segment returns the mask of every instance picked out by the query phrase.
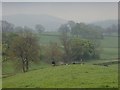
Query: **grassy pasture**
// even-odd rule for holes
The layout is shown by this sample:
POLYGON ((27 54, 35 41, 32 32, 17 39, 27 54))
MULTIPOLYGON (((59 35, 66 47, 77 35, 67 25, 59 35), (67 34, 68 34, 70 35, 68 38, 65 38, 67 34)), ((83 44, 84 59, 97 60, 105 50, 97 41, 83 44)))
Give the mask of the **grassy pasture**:
POLYGON ((113 88, 118 87, 118 74, 117 65, 112 65, 108 67, 92 65, 90 64, 86 64, 81 66, 80 64, 76 65, 68 65, 52 67, 37 70, 26 72, 28 73, 21 73, 14 76, 9 77, 5 78, 3 78, 3 88, 10 88, 14 87, 20 88, 24 87, 31 88, 65 88, 85 88, 83 87, 88 88, 107 88, 111 87, 113 88))
MULTIPOLYGON (((38 34, 38 38, 40 38, 41 43, 43 43, 47 44, 51 41, 54 41, 60 43, 60 33, 56 32, 46 32, 42 34, 38 34)), ((118 37, 116 36, 111 36, 113 35, 109 36, 104 36, 104 39, 101 40, 101 47, 106 48, 117 48, 118 46, 118 37)))
MULTIPOLYGON (((109 36, 105 36, 104 39, 100 40, 101 41, 101 45, 102 49, 101 53, 100 57, 101 55, 101 59, 113 59, 118 57, 118 37, 116 36, 117 37, 109 36)), ((60 44, 60 38, 59 33, 55 32, 51 33, 52 32, 46 32, 48 33, 43 33, 43 34, 38 36, 40 39, 40 43, 45 44, 47 44, 52 41, 53 42, 58 42, 56 43, 60 44)))
POLYGON ((118 46, 118 37, 108 36, 110 37, 106 36, 105 36, 103 40, 101 42, 101 46, 104 48, 117 48, 118 46))
MULTIPOLYGON (((114 59, 118 57, 118 50, 117 45, 118 47, 118 43, 117 39, 118 41, 117 37, 106 37, 102 40, 101 41, 101 46, 102 48, 101 55, 100 55, 102 60, 95 60, 97 61, 104 62, 106 60, 110 60, 114 59), (110 43, 113 42, 115 43, 110 43)), ((40 39, 40 43, 45 45, 49 43, 50 41, 57 42, 60 44, 59 33, 55 32, 49 32, 45 33, 41 34, 43 35, 38 35, 38 36, 40 39)), ((2 69, 3 73, 14 73, 15 69, 13 69, 14 65, 15 64, 11 63, 13 61, 9 61, 8 59, 8 61, 3 63, 3 71, 2 69)), ((30 69, 32 69, 43 68, 47 66, 48 65, 46 65, 41 62, 40 63, 40 64, 36 66, 37 65, 32 64, 30 69)))
MULTIPOLYGON (((91 64, 96 63, 101 63, 107 61, 111 61, 118 57, 118 38, 116 37, 105 37, 101 42, 102 51, 101 52, 101 60, 92 60, 88 62, 81 66, 80 64, 76 65, 65 65, 61 66, 53 67, 50 65, 46 64, 43 62, 38 63, 37 65, 32 63, 31 62, 30 71, 26 73, 18 73, 15 75, 4 78, 3 79, 3 87, 6 88, 11 87, 16 88, 14 87, 20 88, 24 87, 29 88, 29 87, 38 88, 56 88, 54 87, 61 88, 84 88, 105 88, 114 87, 118 87, 118 68, 117 64, 113 65, 110 65, 109 67, 94 65, 91 64)), ((46 32, 48 33, 43 33, 43 35, 38 35, 38 36, 40 39, 40 43, 45 45, 49 43, 50 41, 57 42, 60 44, 59 34, 56 32, 52 33, 50 32, 46 32)), ((8 61, 3 63, 3 73, 7 74, 8 73, 14 73, 15 71, 15 69, 13 69, 14 65, 11 61, 8 61)))
POLYGON ((101 56, 100 54, 101 59, 104 59, 102 60, 107 59, 111 59, 109 60, 113 59, 117 59, 118 55, 118 48, 103 48, 101 52, 101 56))

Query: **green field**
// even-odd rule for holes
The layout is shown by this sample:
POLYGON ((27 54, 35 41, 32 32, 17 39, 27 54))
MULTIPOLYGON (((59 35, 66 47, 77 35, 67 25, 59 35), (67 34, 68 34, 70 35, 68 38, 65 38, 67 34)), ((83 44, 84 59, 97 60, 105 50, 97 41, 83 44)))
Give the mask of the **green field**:
MULTIPOLYGON (((117 37, 109 36, 105 36, 104 39, 102 39, 100 40, 101 44, 100 42, 101 45, 100 45, 102 48, 101 53, 100 57, 101 55, 101 59, 114 59, 118 57, 118 37, 116 36, 117 37)), ((50 33, 52 32, 47 33, 49 32, 45 33, 41 34, 43 35, 38 35, 38 36, 40 39, 40 43, 43 44, 47 44, 52 41, 53 42, 58 42, 56 43, 60 44, 60 35, 59 37, 60 34, 56 32, 50 33)))
POLYGON ((55 42, 60 43, 60 39, 59 41, 60 37, 59 36, 55 36, 51 35, 51 36, 46 35, 42 35, 38 37, 40 38, 40 43, 43 44, 48 44, 50 42, 55 42))
MULTIPOLYGON (((111 65, 109 67, 94 65, 92 64, 97 63, 102 63, 107 61, 109 62, 115 60, 117 60, 118 56, 118 38, 116 37, 103 37, 105 38, 101 40, 101 47, 102 47, 100 55, 100 60, 90 60, 84 63, 86 64, 81 66, 80 64, 76 65, 67 65, 52 67, 52 66, 41 61, 37 64, 35 64, 31 63, 30 70, 29 72, 25 73, 21 73, 21 70, 15 69, 16 66, 14 61, 14 63, 12 63, 13 61, 12 60, 5 62, 3 62, 3 68, 2 70, 3 74, 8 76, 4 78, 3 79, 3 88, 10 87, 16 88, 14 87, 20 88, 24 87, 43 88, 56 88, 54 87, 61 88, 88 88, 101 88, 118 87, 118 66, 117 64, 111 65), (17 70, 17 74, 16 72, 17 70), (11 75, 12 74, 14 75, 11 75)), ((49 32, 45 33, 41 34, 43 35, 38 35, 38 36, 40 40, 40 44, 44 44, 45 45, 52 41, 53 42, 58 42, 60 45, 60 38, 58 33, 56 32, 49 32)))
POLYGON ((104 48, 117 48, 118 46, 118 37, 111 37, 113 36, 109 37, 111 36, 107 37, 108 36, 104 37, 104 38, 101 42, 101 46, 104 48))
POLYGON ((117 59, 118 57, 118 37, 114 37, 110 36, 112 37, 108 36, 110 37, 105 37, 103 38, 105 39, 101 40, 101 45, 102 49, 101 54, 101 59, 117 59))
POLYGON ((101 52, 101 57, 100 55, 101 59, 105 60, 103 59, 111 59, 109 60, 113 59, 117 59, 118 57, 118 48, 103 48, 101 52))
POLYGON ((24 87, 31 88, 65 88, 110 88, 108 87, 114 88, 112 87, 117 88, 118 86, 118 72, 117 65, 112 65, 108 67, 103 66, 99 66, 88 64, 82 65, 82 67, 79 63, 79 65, 68 65, 52 67, 36 70, 30 71, 26 73, 21 73, 14 76, 8 77, 7 78, 3 78, 3 88, 20 88, 24 87))
MULTIPOLYGON (((101 40, 101 45, 102 49, 100 55, 101 58, 99 59, 102 59, 101 62, 105 60, 108 60, 117 59, 118 55, 118 47, 117 49, 118 45, 118 38, 116 37, 103 37, 105 38, 101 40), (112 42, 114 43, 111 43, 112 42)), ((38 35, 38 36, 40 40, 40 44, 49 44, 50 41, 55 42, 61 43, 60 42, 60 40, 59 33, 55 32, 48 32, 46 33, 41 34, 43 35, 38 35)), ((4 62, 3 65, 3 73, 13 73, 14 71, 13 66, 14 68, 14 64, 10 62, 13 62, 11 61, 6 61, 8 62, 4 62)), ((42 67, 44 64, 41 64, 37 66, 41 67, 40 66, 42 67)), ((34 68, 34 66, 31 67, 34 68)))
MULTIPOLYGON (((40 40, 41 43, 47 44, 51 41, 60 43, 60 34, 57 32, 48 32, 41 34, 37 35, 40 40)), ((117 48, 118 46, 118 37, 116 36, 117 37, 109 36, 104 36, 104 39, 101 40, 101 47, 106 48, 117 48)), ((98 38, 98 40, 99 40, 99 39, 98 38)))

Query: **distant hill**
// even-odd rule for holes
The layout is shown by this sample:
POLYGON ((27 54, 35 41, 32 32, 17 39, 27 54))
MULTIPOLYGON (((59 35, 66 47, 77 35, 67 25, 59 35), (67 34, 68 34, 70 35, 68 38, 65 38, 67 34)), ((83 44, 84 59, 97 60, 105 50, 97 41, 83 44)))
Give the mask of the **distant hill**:
POLYGON ((34 29, 34 28, 36 24, 40 24, 44 26, 46 29, 46 31, 56 31, 59 27, 60 25, 65 23, 68 21, 57 17, 56 17, 48 15, 26 15, 20 14, 22 15, 18 14, 20 15, 16 14, 18 15, 3 16, 3 20, 5 20, 9 22, 14 24, 16 26, 26 26, 30 27, 34 29))
POLYGON ((103 28, 105 28, 109 27, 114 24, 115 25, 119 24, 118 23, 118 21, 116 20, 103 20, 105 21, 100 21, 89 23, 92 24, 99 26, 103 28))
MULTIPOLYGON (((36 24, 40 24, 44 26, 46 29, 46 31, 55 31, 59 28, 61 24, 63 24, 67 22, 67 20, 57 17, 49 15, 44 14, 40 15, 31 15, 21 14, 17 14, 15 15, 3 16, 3 20, 5 20, 9 22, 14 24, 16 26, 26 26, 30 27, 34 29, 34 28, 36 24)), ((118 24, 117 20, 105 20, 103 21, 99 21, 88 23, 91 24, 96 25, 101 27, 106 28, 114 24, 116 25, 118 24)))

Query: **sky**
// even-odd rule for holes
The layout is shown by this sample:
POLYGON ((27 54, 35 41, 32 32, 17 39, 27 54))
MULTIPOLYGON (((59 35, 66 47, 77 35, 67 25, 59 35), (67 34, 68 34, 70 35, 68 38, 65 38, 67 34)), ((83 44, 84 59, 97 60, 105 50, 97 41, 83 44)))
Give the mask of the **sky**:
POLYGON ((5 14, 5 16, 12 15, 21 14, 34 15, 32 14, 36 15, 45 14, 55 16, 63 19, 76 21, 77 22, 90 22, 106 20, 111 19, 117 19, 118 15, 118 5, 117 7, 118 3, 116 2, 2 2, 2 13, 3 17, 5 14))

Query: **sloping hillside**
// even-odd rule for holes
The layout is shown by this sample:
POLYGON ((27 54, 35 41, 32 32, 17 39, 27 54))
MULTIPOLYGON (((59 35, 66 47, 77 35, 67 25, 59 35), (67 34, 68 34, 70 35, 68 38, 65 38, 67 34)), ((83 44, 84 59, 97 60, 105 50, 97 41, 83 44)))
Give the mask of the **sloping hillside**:
POLYGON ((26 73, 22 73, 12 76, 5 78, 3 78, 3 88, 8 88, 12 87, 17 88, 21 88, 25 87, 30 88, 28 87, 35 88, 68 88, 88 88, 100 88, 117 87, 118 85, 118 78, 117 65, 112 65, 108 67, 86 64, 82 65, 78 64, 76 65, 68 65, 58 66, 47 68, 31 71, 30 71, 26 73))
POLYGON ((103 28, 107 28, 113 25, 114 23, 114 25, 118 25, 118 20, 106 20, 102 21, 97 21, 90 24, 93 24, 99 26, 103 28))
POLYGON ((27 26, 33 28, 34 28, 36 24, 40 24, 44 26, 47 32, 48 31, 55 31, 59 28, 61 24, 63 24, 67 22, 68 21, 57 17, 56 17, 48 15, 44 14, 46 15, 42 14, 43 15, 32 15, 20 14, 22 15, 18 14, 20 15, 17 14, 15 15, 3 16, 3 20, 7 20, 8 22, 12 23, 16 26, 27 26))

